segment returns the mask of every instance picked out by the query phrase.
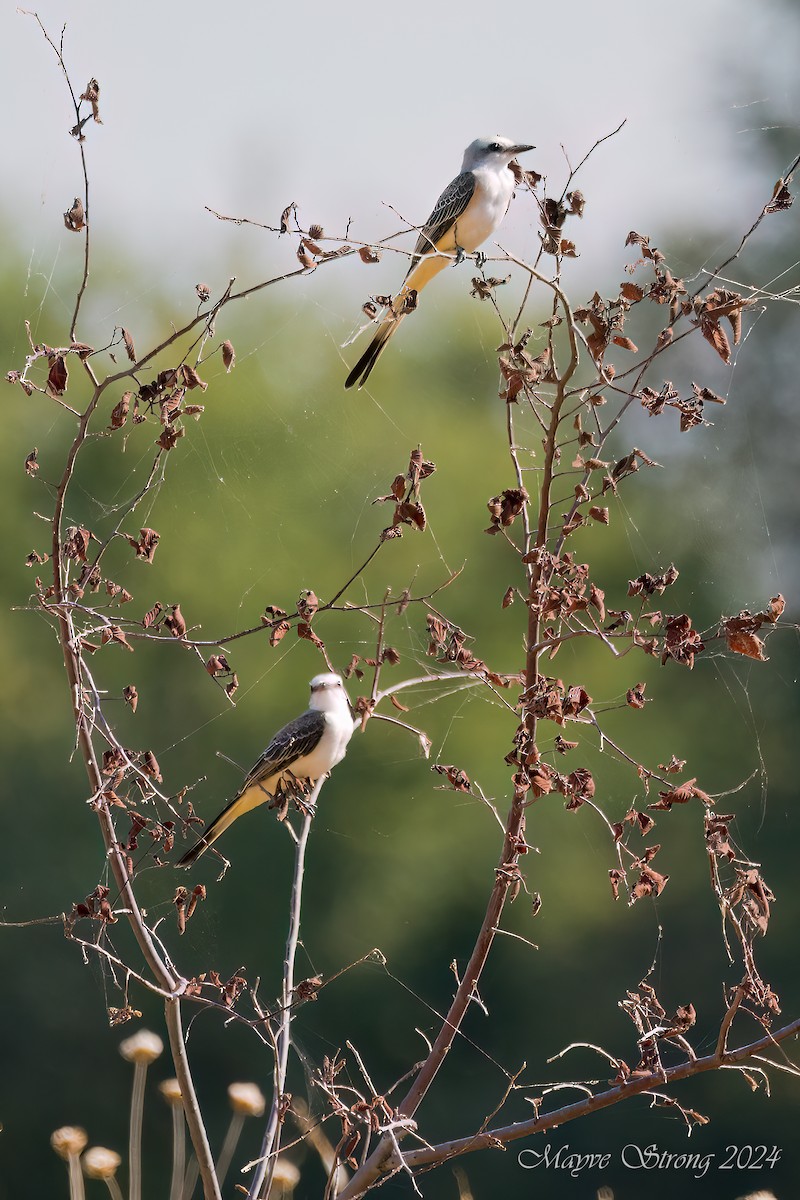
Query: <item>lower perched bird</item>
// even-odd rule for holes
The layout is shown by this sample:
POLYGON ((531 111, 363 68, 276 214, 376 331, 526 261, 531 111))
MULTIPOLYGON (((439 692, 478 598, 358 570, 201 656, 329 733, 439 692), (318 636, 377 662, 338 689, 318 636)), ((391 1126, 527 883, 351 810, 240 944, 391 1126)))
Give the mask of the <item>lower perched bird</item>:
POLYGON ((363 386, 384 349, 405 315, 416 307, 416 296, 423 287, 452 261, 451 256, 459 250, 472 253, 498 228, 508 209, 516 182, 509 165, 516 155, 535 148, 500 136, 476 138, 466 149, 460 173, 442 193, 418 238, 410 266, 402 287, 380 324, 368 347, 348 376, 344 387, 363 386))
POLYGON ((343 759, 356 724, 340 675, 331 673, 317 675, 310 682, 311 695, 308 710, 284 726, 273 738, 247 776, 238 793, 206 829, 200 839, 180 860, 177 866, 190 866, 238 817, 273 798, 280 784, 291 780, 315 782, 343 759))

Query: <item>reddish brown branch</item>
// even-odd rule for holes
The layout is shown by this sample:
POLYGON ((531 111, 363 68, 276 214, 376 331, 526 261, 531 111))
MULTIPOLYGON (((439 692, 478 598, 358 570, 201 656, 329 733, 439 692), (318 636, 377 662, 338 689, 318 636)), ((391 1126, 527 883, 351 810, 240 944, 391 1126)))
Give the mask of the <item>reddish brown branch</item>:
MULTIPOLYGON (((741 1064, 772 1046, 798 1034, 800 1030, 800 1018, 779 1030, 737 1049, 720 1054, 716 1049, 713 1054, 664 1069, 663 1074, 655 1074, 633 1079, 553 1112, 509 1125, 486 1130, 479 1134, 404 1153, 404 1164, 411 1168, 440 1163, 457 1155, 482 1149, 491 1148, 553 1129, 634 1096, 646 1093, 656 1086, 663 1088, 709 1071, 741 1064)), ((350 1200, 363 1192, 345 1190, 339 1200, 350 1200)))

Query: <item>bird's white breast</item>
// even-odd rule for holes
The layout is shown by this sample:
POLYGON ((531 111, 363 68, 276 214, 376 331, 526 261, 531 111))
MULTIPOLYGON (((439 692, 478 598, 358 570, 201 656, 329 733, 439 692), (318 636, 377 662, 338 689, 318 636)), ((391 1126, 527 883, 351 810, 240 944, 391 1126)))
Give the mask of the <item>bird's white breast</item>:
POLYGON ((298 761, 292 769, 295 775, 315 779, 328 772, 344 758, 348 744, 353 732, 353 720, 349 711, 324 711, 325 728, 319 742, 312 752, 298 761))
POLYGON ((514 189, 514 177, 506 166, 499 171, 479 168, 474 171, 476 182, 475 192, 465 214, 457 221, 456 240, 458 245, 469 253, 477 250, 496 230, 506 214, 514 189))

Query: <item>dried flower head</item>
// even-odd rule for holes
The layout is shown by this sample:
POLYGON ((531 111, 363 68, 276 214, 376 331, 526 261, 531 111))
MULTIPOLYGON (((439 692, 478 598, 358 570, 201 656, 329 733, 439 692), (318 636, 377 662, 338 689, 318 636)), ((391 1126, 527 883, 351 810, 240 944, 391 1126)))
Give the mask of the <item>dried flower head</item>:
POLYGON ((171 1105, 178 1105, 182 1103, 182 1096, 178 1079, 172 1078, 161 1081, 158 1086, 160 1093, 167 1103, 171 1105))
POLYGON ((228 1090, 229 1101, 234 1112, 249 1116, 261 1116, 265 1110, 265 1098, 259 1087, 254 1083, 239 1082, 229 1085, 228 1090))
POLYGON ((119 1052, 129 1062, 150 1064, 160 1056, 164 1048, 161 1038, 156 1034, 146 1030, 140 1030, 134 1035, 120 1043, 119 1052))
POLYGON ((50 1140, 51 1146, 58 1155, 66 1160, 75 1155, 79 1155, 88 1143, 88 1135, 82 1127, 65 1126, 54 1131, 50 1140))
POLYGON ((300 1179, 300 1172, 294 1163, 283 1157, 279 1157, 276 1161, 274 1171, 273 1178, 273 1182, 284 1188, 292 1189, 296 1186, 300 1179))
POLYGON ((87 1150, 82 1157, 81 1163, 84 1173, 88 1178, 99 1179, 108 1179, 114 1176, 121 1163, 121 1158, 117 1153, 107 1148, 99 1146, 94 1146, 87 1150))

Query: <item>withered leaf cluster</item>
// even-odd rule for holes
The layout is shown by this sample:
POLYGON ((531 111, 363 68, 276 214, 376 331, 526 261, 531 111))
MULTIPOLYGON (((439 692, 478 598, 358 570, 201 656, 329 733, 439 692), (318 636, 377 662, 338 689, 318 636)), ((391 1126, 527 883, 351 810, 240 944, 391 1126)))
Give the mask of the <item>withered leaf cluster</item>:
POLYGON ((507 688, 515 684, 522 685, 522 676, 518 674, 511 675, 498 673, 491 670, 484 661, 476 657, 466 643, 472 640, 462 629, 447 620, 439 614, 428 612, 426 619, 429 642, 427 650, 428 655, 443 663, 452 663, 461 670, 481 675, 495 687, 507 688))
MULTIPOLYGON (((522 561, 536 563, 542 568, 533 599, 543 620, 556 626, 578 613, 594 609, 601 623, 606 619, 605 592, 589 578, 589 564, 576 563, 573 552, 564 552, 560 557, 538 548, 524 556, 522 561)), ((545 628, 545 636, 550 636, 549 628, 545 628)), ((556 649, 550 653, 553 658, 556 649)))
POLYGON ((785 608, 785 598, 780 594, 772 598, 767 608, 754 614, 745 609, 734 617, 723 618, 720 625, 720 632, 726 639, 728 647, 736 653, 761 661, 765 661, 764 641, 756 635, 763 625, 774 625, 783 613, 785 608))
MULTIPOLYGON (((633 1023, 636 1033, 636 1041, 641 1057, 637 1067, 633 1070, 620 1059, 618 1082, 654 1074, 663 1074, 664 1067, 661 1058, 660 1048, 662 1043, 677 1040, 684 1051, 688 1048, 683 1036, 696 1024, 696 1011, 692 1003, 678 1006, 673 1015, 669 1016, 659 999, 653 986, 644 980, 639 983, 637 991, 629 991, 619 1005, 633 1023)), ((708 1118, 673 1101, 689 1124, 693 1123, 706 1124, 708 1118)))
POLYGON ((178 886, 173 901, 176 911, 178 931, 181 936, 185 931, 187 921, 192 917, 199 902, 206 900, 206 889, 204 885, 197 883, 191 892, 184 886, 178 886))
POLYGON ((659 800, 648 806, 651 810, 662 810, 669 811, 674 804, 685 804, 695 797, 708 806, 712 803, 711 797, 696 785, 696 779, 692 778, 673 788, 659 791, 659 800))
MULTIPOLYGON (((186 432, 182 419, 191 415, 197 421, 204 411, 204 405, 187 402, 186 393, 198 388, 205 391, 208 385, 191 364, 184 362, 178 366, 160 371, 154 380, 140 386, 136 392, 126 391, 111 410, 108 429, 113 431, 125 428, 130 416, 134 424, 140 424, 147 420, 148 413, 157 412, 162 431, 156 442, 162 451, 170 452, 186 432)), ((220 347, 224 365, 229 373, 235 364, 235 352, 231 341, 224 341, 220 347)), ((130 361, 138 361, 132 336, 127 329, 122 328, 120 334, 130 361)), ((198 294, 203 286, 198 284, 198 294)))
POLYGON ((663 666, 669 659, 693 669, 695 656, 705 650, 705 645, 698 631, 693 629, 691 618, 685 614, 668 617, 664 627, 664 639, 661 651, 661 661, 663 666))
POLYGON ((629 597, 641 596, 648 597, 658 594, 662 594, 668 586, 673 585, 679 576, 679 571, 671 564, 666 570, 658 574, 644 573, 635 579, 629 581, 627 593, 629 597))
MULTIPOLYGON (((354 653, 343 673, 345 680, 354 677, 360 681, 364 677, 365 671, 358 665, 363 662, 367 666, 374 669, 385 664, 395 666, 400 663, 401 657, 396 648, 391 646, 385 646, 377 657, 363 657, 354 653)), ((408 711, 407 707, 402 705, 395 695, 391 695, 390 699, 394 707, 401 711, 408 711)))
POLYGON ((705 837, 718 899, 725 919, 730 920, 744 951, 745 976, 741 983, 728 990, 729 1003, 734 1004, 737 991, 747 1011, 768 1030, 773 1016, 781 1012, 779 997, 760 976, 756 967, 753 951, 753 942, 757 936, 766 934, 775 897, 756 864, 744 862, 733 846, 728 823, 734 820, 734 814, 719 814, 709 811, 705 817, 705 837), (724 886, 720 877, 720 867, 732 867, 730 882, 724 886))
POLYGON ((537 718, 551 721, 560 726, 564 726, 568 720, 577 718, 592 702, 592 698, 583 686, 579 685, 566 686, 561 679, 541 675, 532 686, 523 692, 520 701, 524 706, 526 711, 537 718))
MULTIPOLYGON (((592 773, 586 768, 580 767, 568 772, 561 772, 543 759, 527 724, 524 720, 516 729, 512 743, 512 748, 505 757, 505 762, 515 768, 512 778, 516 802, 525 804, 530 803, 530 797, 536 798, 556 792, 565 797, 567 811, 574 811, 595 796, 596 786, 592 773)), ((557 690, 553 689, 555 702, 548 718, 562 725, 566 719, 561 701, 566 698, 568 707, 573 709, 576 715, 591 700, 582 688, 568 689, 566 696, 558 697, 557 690)), ((558 748, 562 754, 578 745, 561 738, 558 748)), ((548 694, 543 688, 540 708, 543 713, 548 710, 548 694)), ((549 681, 560 686, 563 694, 564 689, 560 681, 549 681)))
POLYGON ((538 356, 534 357, 528 354, 525 347, 531 336, 531 330, 527 330, 516 344, 504 343, 497 348, 499 370, 506 383, 505 390, 500 392, 500 398, 509 403, 516 403, 521 393, 530 397, 538 384, 553 382, 554 378, 550 350, 547 346, 538 356))
MULTIPOLYGON (((631 868, 640 872, 630 888, 628 895, 628 902, 631 906, 642 898, 661 895, 669 880, 670 876, 655 871, 649 864, 659 851, 661 847, 657 844, 647 848, 641 857, 632 861, 631 868)), ((616 899, 616 891, 612 877, 612 889, 616 899)))
MULTIPOLYGON (((343 244, 331 249, 326 250, 316 243, 325 236, 322 226, 313 224, 309 228, 308 234, 301 236, 296 252, 298 260, 303 268, 309 270, 314 270, 320 261, 338 257, 351 252, 348 245, 343 244)), ((368 262, 378 261, 379 255, 377 251, 366 248, 368 252, 366 256, 361 253, 362 247, 359 253, 363 261, 368 262)))
POLYGON ((511 276, 509 275, 504 278, 495 277, 483 278, 477 276, 472 279, 471 295, 478 298, 482 301, 490 299, 495 289, 506 284, 510 281, 511 276))
POLYGON ((110 624, 103 628, 101 635, 101 644, 105 645, 111 643, 122 645, 128 652, 133 652, 133 648, 128 641, 125 633, 118 625, 110 624))
POLYGON ((421 449, 417 448, 411 454, 408 470, 404 475, 398 474, 393 481, 389 493, 375 498, 373 504, 392 502, 395 506, 391 525, 381 533, 381 540, 384 541, 401 535, 403 525, 411 526, 421 531, 425 530, 427 523, 425 510, 420 500, 420 489, 422 481, 431 476, 437 470, 434 463, 424 459, 421 449))
POLYGON ((660 416, 666 406, 675 409, 680 413, 680 431, 684 432, 699 425, 708 425, 703 415, 705 402, 723 405, 727 402, 710 388, 693 383, 692 387, 694 396, 683 399, 670 381, 665 381, 659 392, 648 386, 644 387, 639 394, 640 402, 650 416, 660 416))
POLYGON ((441 775, 445 776, 452 790, 460 792, 471 792, 472 786, 468 775, 461 769, 453 765, 447 765, 436 763, 431 766, 432 771, 441 775))
POLYGON ((491 498, 487 505, 491 519, 491 525, 484 531, 490 534, 495 534, 512 525, 530 499, 528 492, 523 488, 517 487, 506 489, 498 495, 491 498))
POLYGON ((726 364, 730 362, 731 349, 729 339, 721 323, 724 318, 730 326, 735 346, 741 340, 742 312, 744 308, 754 303, 753 299, 745 298, 735 292, 726 289, 718 288, 706 296, 695 300, 693 308, 695 320, 703 336, 713 347, 726 364))
POLYGON ((247 986, 247 979, 240 975, 233 975, 226 982, 216 970, 208 970, 189 980, 185 988, 185 996, 204 995, 210 992, 225 1008, 234 1009, 239 998, 247 986))
POLYGON ((81 563, 86 563, 89 545, 92 540, 98 540, 87 528, 72 526, 68 528, 64 545, 64 553, 68 559, 81 563))
POLYGON ((540 219, 544 232, 541 236, 543 249, 545 253, 561 258, 578 256, 575 244, 571 241, 562 237, 561 232, 568 216, 583 216, 586 202, 582 192, 575 190, 566 194, 563 200, 556 200, 550 197, 545 198, 540 205, 540 219))
POLYGON ((730 890, 727 897, 731 906, 740 905, 753 930, 763 935, 767 932, 772 904, 775 900, 775 896, 765 882, 757 868, 739 869, 736 883, 730 890))
POLYGON ((429 641, 427 653, 441 662, 454 663, 463 669, 469 671, 482 669, 485 665, 473 655, 466 645, 469 636, 460 628, 438 615, 429 612, 426 619, 429 641))
POLYGON ((179 603, 171 606, 164 616, 163 623, 173 637, 180 639, 185 635, 187 626, 182 614, 179 603))
POLYGON ((106 925, 114 924, 118 920, 109 901, 110 887, 99 885, 82 901, 73 903, 71 912, 65 916, 65 928, 67 936, 71 935, 77 922, 82 919, 96 920, 106 925))
POLYGON ((666 265, 665 258, 661 251, 650 245, 650 238, 631 230, 626 239, 625 245, 635 245, 640 247, 642 257, 627 268, 629 273, 633 273, 642 262, 648 261, 653 271, 654 281, 647 289, 640 289, 644 295, 639 295, 626 284, 620 285, 620 295, 630 303, 637 303, 645 297, 660 305, 670 305, 670 320, 674 322, 682 312, 682 297, 687 296, 687 290, 682 280, 673 276, 666 265))
POLYGON ((155 551, 160 540, 160 534, 156 531, 148 527, 140 528, 140 534, 138 539, 128 534, 127 539, 131 547, 135 550, 137 558, 141 558, 145 562, 152 563, 154 558, 155 551))
POLYGON ((509 169, 513 174, 517 186, 526 185, 530 190, 534 190, 542 180, 543 176, 535 171, 530 169, 526 170, 521 167, 520 163, 516 160, 512 160, 509 164, 509 169))
POLYGON ((606 300, 596 292, 585 306, 577 308, 574 313, 574 319, 581 324, 590 325, 591 331, 585 340, 591 356, 597 364, 601 366, 605 353, 613 341, 629 350, 633 344, 625 345, 622 333, 629 306, 625 299, 606 300))
POLYGON ((631 826, 638 829, 642 836, 646 836, 651 831, 655 825, 654 819, 644 812, 631 807, 621 821, 612 823, 612 828, 615 841, 621 841, 626 826, 631 826))

